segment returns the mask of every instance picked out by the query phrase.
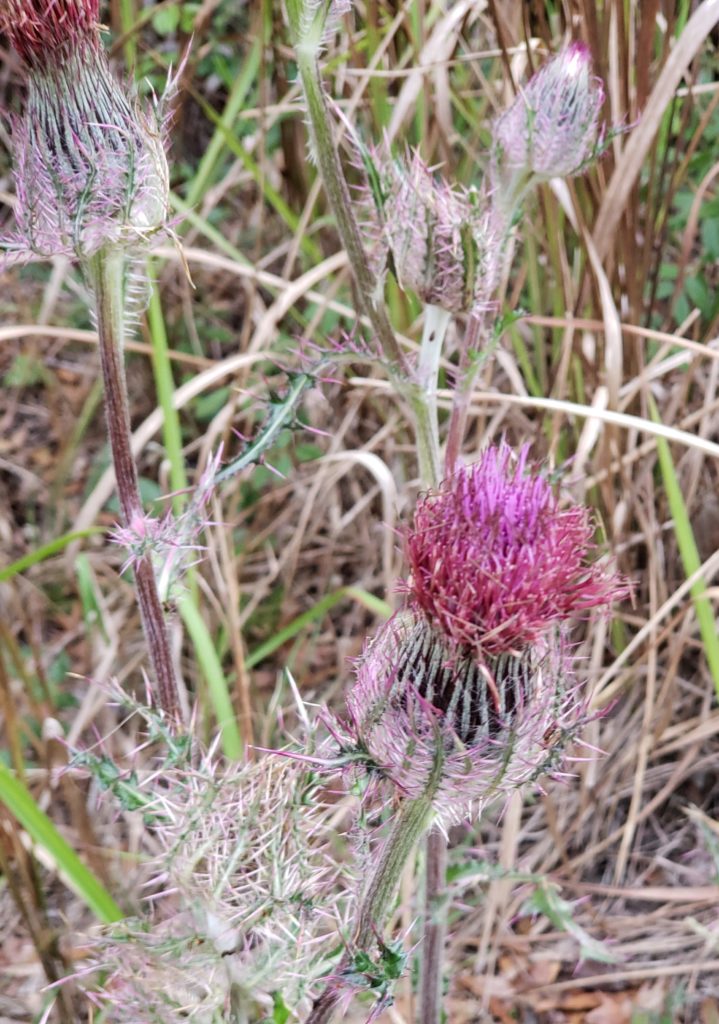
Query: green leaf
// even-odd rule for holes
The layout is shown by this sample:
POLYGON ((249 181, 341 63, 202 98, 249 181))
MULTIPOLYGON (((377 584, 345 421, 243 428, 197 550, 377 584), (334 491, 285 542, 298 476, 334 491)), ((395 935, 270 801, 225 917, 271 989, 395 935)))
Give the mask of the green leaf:
POLYGON ((53 823, 37 805, 31 794, 20 780, 0 762, 0 799, 37 844, 50 856, 65 881, 103 923, 121 920, 124 914, 100 881, 82 862, 74 851, 60 834, 53 823))
POLYGON ((72 542, 103 532, 102 528, 94 527, 79 531, 70 532, 40 547, 7 566, 0 569, 0 583, 5 582, 24 571, 24 570, 53 556, 61 551, 72 542))
MULTIPOLYGON (((696 543, 680 485, 676 475, 668 443, 665 438, 657 436, 656 440, 659 463, 672 517, 675 535, 685 573, 689 578, 699 570, 702 563, 696 543)), ((690 589, 707 660, 712 676, 717 697, 719 700, 719 637, 712 603, 706 596, 706 583, 698 578, 690 589)), ((651 418, 656 422, 661 422, 654 398, 649 396, 651 418)))
POLYGON ((174 6, 164 7, 152 15, 152 27, 157 34, 163 36, 167 36, 175 33, 180 23, 181 12, 178 6, 174 6))
POLYGON ((559 887, 555 884, 542 879, 525 905, 525 909, 542 914, 548 918, 554 926, 571 935, 579 944, 582 958, 605 963, 617 963, 617 957, 602 943, 590 936, 572 917, 573 905, 560 897, 559 887))

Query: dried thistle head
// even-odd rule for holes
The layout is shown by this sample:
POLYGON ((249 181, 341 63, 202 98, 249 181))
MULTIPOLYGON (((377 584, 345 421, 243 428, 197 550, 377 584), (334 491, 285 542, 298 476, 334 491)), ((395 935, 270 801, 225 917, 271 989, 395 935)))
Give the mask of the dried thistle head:
POLYGON ((390 620, 367 646, 358 664, 356 681, 347 698, 350 721, 350 743, 364 754, 375 772, 392 783, 403 797, 412 799, 429 794, 433 799, 437 818, 445 823, 480 812, 485 805, 559 767, 567 745, 586 721, 585 704, 571 671, 564 631, 552 629, 541 642, 520 653, 477 658, 472 651, 458 649, 419 615, 407 611, 390 620))
POLYGON ((13 134, 16 162, 18 236, 4 243, 11 259, 65 254, 85 259, 106 245, 135 246, 166 223, 168 198, 168 171, 158 111, 145 111, 112 76, 99 33, 97 0, 5 0, 0 10, 0 28, 6 32, 23 62, 27 78, 27 96, 22 117, 14 119, 13 134))
POLYGON ((314 777, 299 763, 270 756, 256 762, 223 769, 208 758, 196 769, 188 765, 153 780, 152 818, 160 851, 151 865, 160 890, 144 916, 106 928, 93 956, 94 966, 106 974, 103 989, 95 996, 111 1022, 196 1020, 201 1024, 232 1019, 235 1011, 255 1020, 272 1010, 274 992, 288 1005, 301 1009, 314 982, 327 970, 342 889, 335 884, 338 870, 329 857, 328 811, 318 795, 314 777))
POLYGON ((588 47, 578 42, 570 45, 544 64, 521 91, 513 103, 495 122, 492 129, 493 141, 491 164, 491 175, 497 207, 505 214, 510 212, 530 185, 554 177, 572 176, 580 172, 595 153, 599 135, 599 114, 604 101, 603 82, 591 74, 591 58, 588 47))
POLYGON ((370 185, 361 191, 359 207, 370 252, 385 259, 390 254, 396 276, 402 288, 414 291, 424 303, 437 306, 451 313, 467 312, 486 303, 494 291, 499 267, 499 249, 491 224, 489 208, 478 190, 453 187, 432 172, 416 152, 408 160, 391 160, 380 151, 361 150, 362 160, 370 185))
POLYGON ((594 526, 588 509, 574 504, 563 508, 545 476, 528 462, 528 446, 517 455, 505 444, 487 449, 477 464, 462 468, 436 492, 429 492, 418 501, 412 528, 406 536, 406 550, 411 576, 405 587, 412 606, 452 643, 485 656, 521 651, 538 641, 553 625, 624 596, 627 589, 603 563, 592 560, 594 526))

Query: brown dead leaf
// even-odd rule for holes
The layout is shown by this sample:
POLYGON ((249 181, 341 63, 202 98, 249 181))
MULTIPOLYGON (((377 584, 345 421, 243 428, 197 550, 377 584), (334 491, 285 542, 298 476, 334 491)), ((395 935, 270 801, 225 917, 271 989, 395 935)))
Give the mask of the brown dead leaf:
POLYGON ((586 1024, 631 1024, 634 1006, 634 1000, 626 993, 599 993, 600 1004, 588 1013, 585 1018, 586 1024))

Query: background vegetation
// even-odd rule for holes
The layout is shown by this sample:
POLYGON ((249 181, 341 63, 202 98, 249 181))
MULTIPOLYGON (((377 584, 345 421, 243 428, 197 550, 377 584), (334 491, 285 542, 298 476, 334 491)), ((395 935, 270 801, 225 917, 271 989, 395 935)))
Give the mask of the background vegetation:
MULTIPOLYGON (((505 328, 497 354, 484 365, 473 400, 466 459, 503 435, 564 468, 576 498, 594 505, 621 570, 634 581, 634 602, 577 632, 598 718, 569 780, 471 830, 455 829, 450 869, 464 908, 452 917, 450 1021, 715 1022, 719 1020, 719 806, 716 786, 719 670, 716 624, 718 549, 719 151, 716 3, 664 2, 366 0, 358 3, 326 57, 326 85, 344 116, 366 137, 419 148, 427 162, 466 185, 482 180, 493 117, 531 70, 570 37, 587 41, 607 90, 606 122, 626 126, 595 169, 561 189, 541 188, 526 214, 502 286, 505 328)), ((0 1020, 40 1020, 52 997, 43 986, 73 969, 92 918, 137 905, 138 810, 112 799, 153 754, 107 693, 108 677, 142 696, 143 639, 131 587, 119 574, 124 555, 103 537, 117 516, 108 468, 94 332, 86 321, 83 283, 72 264, 61 260, 5 273, 0 294, 0 685, 2 772, 12 765, 31 793, 14 791, 3 773, 5 807, 0 808, 0 1020), (95 758, 64 772, 71 748, 91 749, 95 758), (83 863, 101 883, 91 898, 83 863)), ((195 482, 220 442, 226 459, 240 453, 288 392, 301 341, 306 355, 353 330, 355 318, 350 276, 311 161, 280 4, 113 0, 105 15, 117 68, 132 67, 140 90, 157 90, 188 48, 172 136, 172 199, 184 253, 167 244, 151 258, 158 287, 127 359, 144 499, 162 510, 169 494, 195 482)), ((337 705, 364 636, 392 604, 402 556, 393 530, 410 513, 416 464, 405 412, 379 372, 369 379, 358 373, 312 386, 260 465, 250 465, 216 494, 204 560, 191 587, 192 611, 172 628, 187 698, 208 741, 218 732, 231 755, 245 742, 270 747, 293 724, 294 703, 283 667, 288 666, 305 700, 337 705), (222 713, 230 699, 237 725, 222 713)), ((388 283, 392 319, 410 347, 417 342, 419 308, 388 283)), ((19 68, 6 46, 0 73, 2 106, 12 111, 19 103, 19 68)), ((13 205, 8 129, 1 127, 0 198, 8 227, 13 205)), ((410 978, 383 1020, 409 1020, 410 978)), ((416 911, 408 887, 397 910, 397 926, 408 932, 416 911)))

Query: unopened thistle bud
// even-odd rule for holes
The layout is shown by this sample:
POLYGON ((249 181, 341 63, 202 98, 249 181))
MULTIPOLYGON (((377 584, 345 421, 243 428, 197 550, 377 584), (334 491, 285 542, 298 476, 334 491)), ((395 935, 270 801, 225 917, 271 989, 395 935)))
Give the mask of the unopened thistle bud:
POLYGON ((460 190, 433 174, 416 153, 410 161, 387 161, 384 167, 376 168, 372 189, 379 229, 386 249, 390 253, 396 276, 402 288, 414 291, 424 304, 436 306, 451 313, 470 311, 485 302, 494 290, 498 266, 488 210, 481 195, 476 189, 460 190))
POLYGON ((15 121, 18 238, 5 243, 11 257, 70 255, 85 259, 107 245, 132 246, 165 223, 168 199, 168 172, 160 124, 155 112, 145 113, 113 78, 99 35, 98 0, 5 0, 0 9, 0 26, 22 59, 27 73, 27 97, 23 116, 15 121))
POLYGON ((538 181, 575 175, 581 171, 595 151, 598 139, 598 119, 604 99, 603 83, 591 74, 591 55, 583 43, 573 43, 547 62, 520 92, 511 106, 494 122, 491 173, 497 204, 503 214, 509 214, 528 187, 538 181))
POLYGON ((439 816, 448 820, 559 767, 566 745, 586 720, 586 702, 573 673, 567 640, 568 618, 625 595, 626 587, 605 567, 588 561, 593 530, 587 509, 577 506, 561 509, 546 478, 528 469, 526 447, 515 460, 508 445, 489 449, 476 466, 462 470, 439 491, 420 500, 406 545, 412 575, 407 583, 408 609, 389 622, 360 658, 355 685, 347 700, 357 750, 408 799, 430 794, 439 816))

